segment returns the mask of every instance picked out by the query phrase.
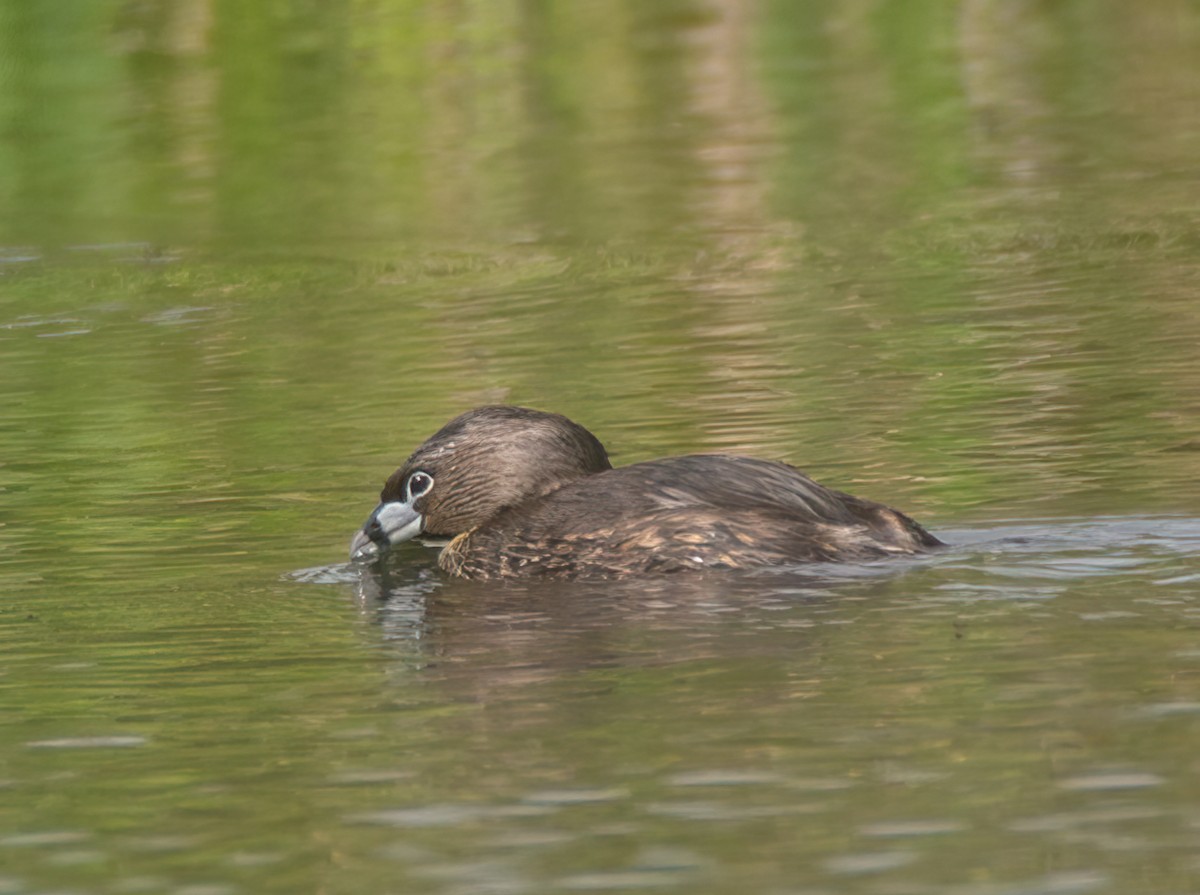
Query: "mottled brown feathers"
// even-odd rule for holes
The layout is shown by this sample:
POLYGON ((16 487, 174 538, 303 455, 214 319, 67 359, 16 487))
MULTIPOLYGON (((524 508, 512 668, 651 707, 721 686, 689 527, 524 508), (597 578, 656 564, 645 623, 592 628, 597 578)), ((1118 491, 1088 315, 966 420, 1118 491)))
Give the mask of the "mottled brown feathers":
POLYGON ((857 561, 928 551, 941 543, 910 518, 889 507, 828 489, 787 464, 741 457, 698 455, 663 459, 612 469, 603 446, 586 429, 561 416, 513 407, 487 407, 459 416, 423 444, 389 480, 381 495, 384 502, 403 498, 404 483, 416 470, 427 472, 436 484, 416 503, 427 534, 454 537, 441 553, 440 566, 452 575, 475 578, 530 577, 615 577, 833 561, 857 561))
POLYGON ((890 508, 827 489, 785 464, 721 455, 697 455, 646 462, 589 476, 546 496, 499 513, 488 524, 460 538, 445 550, 440 561, 447 571, 467 577, 614 577, 696 570, 736 569, 793 563, 866 560, 926 550, 940 543, 912 520, 890 508))

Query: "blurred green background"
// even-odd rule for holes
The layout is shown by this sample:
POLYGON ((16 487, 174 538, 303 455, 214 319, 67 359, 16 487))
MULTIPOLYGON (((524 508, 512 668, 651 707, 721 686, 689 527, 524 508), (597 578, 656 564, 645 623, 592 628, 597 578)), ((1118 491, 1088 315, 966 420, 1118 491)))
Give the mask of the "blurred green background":
POLYGON ((678 450, 739 449, 788 459, 848 487, 870 480, 875 494, 943 519, 1191 507, 1194 502, 1200 122, 1197 4, 1175 0, 1128 4, 993 2, 344 3, 68 2, 0 4, 0 310, 10 511, 93 491, 148 503, 133 523, 162 526, 161 488, 218 496, 232 484, 329 501, 322 510, 233 520, 261 536, 274 525, 325 551, 370 501, 366 491, 442 420, 472 404, 507 399, 578 415, 625 461, 678 450), (59 457, 61 494, 21 487, 22 469, 59 457))
MULTIPOLYGON (((385 892, 397 864, 456 863, 496 851, 518 813, 389 816, 369 835, 346 817, 584 786, 611 794, 575 819, 568 845, 530 860, 530 889, 638 888, 645 877, 588 877, 608 857, 681 845, 714 891, 779 891, 950 892, 1182 891, 1195 886, 1194 829, 1193 708, 1144 736, 1142 701, 1200 704, 1186 650, 1194 634, 1188 520, 1200 500, 1200 4, 1192 0, 654 0, 346 0, 0 0, 0 631, 9 651, 0 678, 0 891, 385 892), (661 597, 692 607, 731 601, 738 614, 664 616, 658 604, 580 621, 563 608, 607 607, 613 593, 505 594, 448 588, 397 621, 336 568, 384 479, 417 443, 462 409, 500 400, 566 413, 595 431, 620 464, 681 451, 728 450, 791 461, 831 485, 894 504, 961 541, 1016 518, 1041 518, 1024 536, 1048 551, 857 585, 817 610, 773 587, 661 597), (686 809, 660 810, 672 775, 716 770, 763 772, 768 785, 700 834, 686 809), (876 850, 870 824, 933 815, 932 861, 878 877, 844 854, 876 850), (1128 767, 1156 770, 1083 791, 1096 821, 1055 780, 1128 767), (820 815, 797 852, 796 798, 820 815), (1164 522, 1093 522, 1136 514, 1180 514, 1175 535, 1164 522), (115 754, 88 736, 143 737, 115 754), (318 585, 288 577, 319 564, 318 585), (1147 567, 1170 586, 1147 591, 1147 567)), ((479 878, 440 877, 436 890, 507 892, 484 867, 479 878)), ((410 572, 419 579, 430 559, 412 550, 410 572)))

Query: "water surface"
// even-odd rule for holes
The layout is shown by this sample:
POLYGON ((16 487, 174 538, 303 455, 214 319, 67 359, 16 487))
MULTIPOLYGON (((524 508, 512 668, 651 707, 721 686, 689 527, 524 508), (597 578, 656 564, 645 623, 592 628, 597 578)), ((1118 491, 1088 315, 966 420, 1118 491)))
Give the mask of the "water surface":
POLYGON ((1197 730, 1200 723, 1198 385, 1200 11, 1180 0, 1131 4, 604 2, 564 5, 123 3, 0 4, 0 668, 0 893, 527 892, 1183 893, 1200 889, 1197 730), (904 508, 952 544, 943 554, 899 563, 605 584, 499 585, 444 580, 428 550, 410 545, 378 568, 346 565, 345 550, 386 476, 418 442, 462 409, 502 400, 566 413, 594 430, 620 464, 676 453, 724 449, 793 462, 828 484, 904 508))

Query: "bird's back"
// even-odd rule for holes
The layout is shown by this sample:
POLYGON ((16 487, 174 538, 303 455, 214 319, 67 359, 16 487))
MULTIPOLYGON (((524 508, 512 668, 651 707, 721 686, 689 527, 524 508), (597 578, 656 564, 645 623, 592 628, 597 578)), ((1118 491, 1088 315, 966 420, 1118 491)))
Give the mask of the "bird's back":
POLYGON ((928 551, 941 543, 906 515, 888 507, 824 487, 785 463, 718 455, 694 455, 646 462, 585 476, 535 500, 501 511, 490 521, 455 539, 443 552, 440 563, 451 573, 477 578, 550 576, 557 577, 614 577, 702 569, 734 569, 807 562, 861 560, 928 551))

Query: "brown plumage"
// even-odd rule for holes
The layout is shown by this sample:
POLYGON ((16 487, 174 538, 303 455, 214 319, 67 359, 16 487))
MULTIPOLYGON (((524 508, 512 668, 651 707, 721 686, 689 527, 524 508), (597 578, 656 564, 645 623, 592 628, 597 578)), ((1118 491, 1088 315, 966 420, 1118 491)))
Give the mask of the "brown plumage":
POLYGON ((482 407, 457 417, 419 447, 385 484, 380 504, 351 544, 351 556, 364 557, 413 536, 453 538, 439 556, 439 565, 450 574, 472 578, 529 577, 619 577, 701 570, 736 569, 830 561, 858 561, 925 552, 942 543, 900 511, 824 487, 784 463, 723 455, 690 455, 612 468, 602 445, 590 432, 562 416, 516 407, 482 407))

